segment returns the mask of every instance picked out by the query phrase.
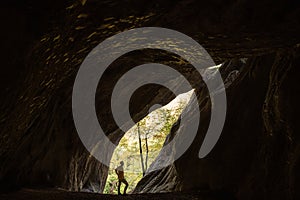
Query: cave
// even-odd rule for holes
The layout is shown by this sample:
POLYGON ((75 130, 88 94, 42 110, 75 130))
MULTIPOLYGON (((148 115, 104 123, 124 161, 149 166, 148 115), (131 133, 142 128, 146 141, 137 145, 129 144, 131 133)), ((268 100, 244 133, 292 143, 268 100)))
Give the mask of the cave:
MULTIPOLYGON (((132 127, 123 135, 114 151, 110 161, 109 171, 104 190, 103 191, 104 194, 117 194, 118 190, 118 177, 114 170, 119 167, 119 162, 123 161, 125 163, 123 167, 126 174, 126 180, 128 184, 127 193, 132 194, 137 184, 143 177, 155 170, 154 170, 154 166, 157 161, 159 156, 161 157, 161 151, 170 132, 175 123, 180 124, 179 120, 182 115, 184 110, 190 101, 193 91, 192 89, 191 91, 179 95, 169 103, 164 106, 157 104, 152 106, 149 110, 149 114, 132 127)), ((121 185, 121 191, 125 189, 125 185, 121 185)))
MULTIPOLYGON (((300 56, 300 6, 297 0, 262 1, 232 0, 227 2, 216 0, 206 2, 194 0, 170 0, 160 1, 126 0, 115 1, 109 0, 43 0, 13 0, 3 2, 1 8, 1 54, 2 66, 0 84, 1 103, 0 128, 0 199, 119 199, 238 199, 287 200, 300 199, 300 138, 296 133, 300 130, 298 118, 300 97, 298 83, 300 56), (158 49, 151 46, 126 52, 109 64, 95 88, 94 109, 97 120, 110 144, 117 145, 132 126, 125 121, 120 127, 111 108, 114 95, 121 101, 132 84, 123 84, 119 93, 114 94, 113 90, 126 73, 140 66, 156 63, 155 67, 168 66, 188 80, 191 88, 184 88, 181 76, 173 75, 164 80, 170 88, 157 84, 147 84, 136 89, 129 100, 129 114, 135 124, 149 114, 149 109, 158 104, 164 106, 171 102, 178 94, 193 90, 194 95, 181 113, 187 120, 179 119, 173 124, 164 142, 165 146, 175 149, 190 138, 186 135, 195 124, 198 128, 189 146, 179 157, 166 166, 158 167, 166 158, 163 151, 156 157, 152 165, 154 170, 144 175, 130 195, 122 196, 103 194, 109 171, 108 165, 99 161, 95 154, 88 149, 80 137, 74 114, 74 86, 81 68, 96 51, 99 44, 128 31, 151 27, 164 28, 160 38, 171 29, 185 35, 202 46, 215 64, 204 70, 207 80, 192 65, 195 54, 188 58, 166 50, 175 45, 167 41, 159 44, 167 48, 158 49), (207 83, 220 75, 223 85, 213 85, 217 95, 226 93, 226 112, 219 137, 207 155, 199 157, 200 148, 205 143, 216 103, 212 100, 210 88, 207 83), (198 119, 197 109, 201 113, 198 119)), ((109 162, 115 149, 107 148, 103 153, 109 162)), ((166 78, 163 74, 149 72, 149 77, 166 78)), ((103 147, 105 142, 92 141, 103 147)), ((81 101, 85 102, 87 96, 83 95, 81 101)), ((126 38, 117 45, 128 42, 126 38)), ((111 47, 106 48, 107 55, 111 47)), ((104 58, 96 58, 101 62, 104 58)), ((189 50, 195 50, 193 45, 189 50)))

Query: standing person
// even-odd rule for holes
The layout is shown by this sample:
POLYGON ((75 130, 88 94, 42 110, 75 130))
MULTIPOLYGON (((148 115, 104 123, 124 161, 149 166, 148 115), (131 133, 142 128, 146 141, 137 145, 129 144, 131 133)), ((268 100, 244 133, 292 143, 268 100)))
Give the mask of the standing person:
POLYGON ((124 183, 126 185, 124 189, 123 195, 126 195, 126 191, 128 187, 128 183, 125 178, 124 175, 124 170, 123 165, 124 167, 124 163, 122 160, 120 163, 120 167, 119 165, 115 170, 115 171, 118 176, 119 183, 118 184, 118 195, 121 195, 120 188, 121 187, 121 183, 124 183))

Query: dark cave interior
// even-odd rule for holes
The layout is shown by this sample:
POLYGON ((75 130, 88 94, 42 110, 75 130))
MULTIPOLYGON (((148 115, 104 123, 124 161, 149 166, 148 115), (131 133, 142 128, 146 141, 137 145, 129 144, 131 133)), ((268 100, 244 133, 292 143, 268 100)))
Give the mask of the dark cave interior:
MULTIPOLYGON (((200 126, 194 141, 185 153, 171 165, 160 170, 152 172, 143 177, 132 194, 123 198, 150 199, 266 199, 300 199, 300 161, 299 112, 300 93, 298 85, 300 58, 300 2, 295 0, 262 1, 235 0, 225 1, 171 0, 160 1, 126 0, 115 1, 109 0, 13 0, 2 3, 0 10, 1 32, 1 56, 2 64, 0 86, 1 103, 0 128, 0 199, 99 199, 119 199, 119 196, 87 193, 81 191, 103 192, 109 169, 92 156, 82 144, 77 134, 72 115, 72 91, 75 78, 81 64, 90 51, 101 42, 109 37, 126 30, 142 27, 164 27, 184 33, 195 40, 205 48, 216 64, 221 64, 220 73, 225 82, 227 101, 227 114, 221 137, 211 153, 203 159, 198 158, 199 147, 202 143, 210 120, 211 102, 207 96, 207 90, 200 76, 186 60, 166 51, 150 49, 137 50, 124 55, 111 64, 99 83, 96 96, 96 109, 99 121, 108 137, 116 145, 124 134, 114 121, 110 108, 111 92, 119 78, 126 72, 138 65, 146 63, 161 63, 176 69, 189 80, 195 89, 201 112, 200 126), (230 82, 230 75, 237 70, 239 75, 230 82)), ((148 108, 158 103, 164 105, 168 103, 174 98, 174 94, 164 87, 154 85, 136 91, 132 99, 130 110, 132 117, 136 123, 148 114, 148 108)), ((194 107, 190 104, 185 115, 190 119, 180 130, 174 125, 165 141, 172 140, 173 136, 185 132, 195 122, 194 107)), ((175 88, 180 84, 174 81, 175 88)))

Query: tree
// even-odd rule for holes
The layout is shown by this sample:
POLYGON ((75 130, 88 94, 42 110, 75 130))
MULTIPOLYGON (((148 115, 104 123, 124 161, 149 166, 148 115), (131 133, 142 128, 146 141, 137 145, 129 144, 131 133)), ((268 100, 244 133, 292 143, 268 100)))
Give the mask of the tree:
POLYGON ((114 181, 118 178, 117 177, 113 170, 118 164, 120 160, 125 160, 125 175, 127 180, 129 184, 128 190, 130 191, 134 189, 139 180, 145 175, 151 163, 155 160, 164 144, 166 136, 169 134, 171 129, 173 125, 178 119, 183 109, 188 102, 184 101, 185 102, 178 102, 174 105, 169 107, 163 107, 152 112, 147 116, 141 120, 133 127, 125 133, 124 137, 120 140, 119 144, 115 150, 111 160, 111 164, 112 170, 109 170, 109 174, 107 179, 107 183, 105 189, 105 193, 115 193, 116 189, 114 185, 114 181), (141 167, 136 167, 140 165, 141 163, 141 167))
POLYGON ((138 134, 139 142, 140 156, 141 160, 141 164, 142 168, 143 176, 145 175, 145 169, 143 155, 142 141, 141 137, 140 124, 138 121, 137 126, 138 134))

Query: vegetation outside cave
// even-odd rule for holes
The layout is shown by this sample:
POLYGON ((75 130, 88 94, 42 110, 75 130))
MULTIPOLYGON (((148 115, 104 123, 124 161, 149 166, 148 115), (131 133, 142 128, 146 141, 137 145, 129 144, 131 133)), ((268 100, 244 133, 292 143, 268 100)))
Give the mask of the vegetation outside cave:
MULTIPOLYGON (((178 119, 183 110, 188 103, 191 97, 193 91, 191 91, 177 96, 175 99, 165 106, 157 109, 152 112, 140 121, 128 131, 125 134, 119 143, 113 154, 107 179, 104 191, 105 194, 117 194, 118 182, 118 178, 114 170, 119 165, 120 161, 124 161, 125 165, 124 164, 125 177, 129 184, 128 191, 132 192, 137 184, 147 172, 151 165, 155 160, 164 144, 166 137, 169 133, 173 125, 178 119)), ((121 192, 124 188, 123 184, 121 186, 121 192)))

